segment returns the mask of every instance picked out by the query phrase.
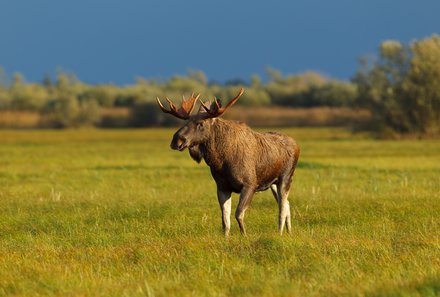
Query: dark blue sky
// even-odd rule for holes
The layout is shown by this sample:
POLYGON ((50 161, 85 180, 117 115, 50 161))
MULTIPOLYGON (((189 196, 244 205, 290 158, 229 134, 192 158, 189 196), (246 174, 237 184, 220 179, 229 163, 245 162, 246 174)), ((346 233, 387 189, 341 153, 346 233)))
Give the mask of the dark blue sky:
POLYGON ((132 83, 137 76, 149 78, 167 78, 174 74, 185 74, 189 68, 203 70, 210 80, 224 81, 237 78, 247 79, 253 74, 264 76, 267 65, 280 70, 285 74, 315 70, 335 78, 348 79, 355 72, 358 56, 365 54, 375 54, 380 43, 387 39, 396 39, 406 43, 440 32, 440 0, 370 0, 366 1, 342 0, 293 0, 289 1, 227 0, 218 1, 186 0, 79 0, 73 1, 45 0, 33 1, 16 0, 0 2, 0 64, 10 76, 15 70, 23 73, 28 81, 40 81, 46 72, 52 75, 58 67, 75 74, 82 80, 89 83, 112 82, 118 84, 132 83))

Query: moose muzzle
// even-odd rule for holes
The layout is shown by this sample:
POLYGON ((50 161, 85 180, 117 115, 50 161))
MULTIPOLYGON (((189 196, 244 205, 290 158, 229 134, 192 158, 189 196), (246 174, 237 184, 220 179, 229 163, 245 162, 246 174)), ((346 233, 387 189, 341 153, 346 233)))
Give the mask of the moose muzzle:
POLYGON ((176 133, 173 137, 172 141, 170 145, 171 149, 175 150, 182 151, 187 147, 187 142, 185 138, 181 136, 176 133))

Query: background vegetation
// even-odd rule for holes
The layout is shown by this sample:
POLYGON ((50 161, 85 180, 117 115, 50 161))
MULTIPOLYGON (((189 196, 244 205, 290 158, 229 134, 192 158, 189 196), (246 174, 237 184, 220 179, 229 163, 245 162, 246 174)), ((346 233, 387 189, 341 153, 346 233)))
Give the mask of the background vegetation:
MULTIPOLYGON (((187 152, 181 153, 167 149, 174 129, 27 131, 0 130, 0 165, 0 296, 302 296, 438 296, 440 292, 440 203, 440 142, 433 140, 377 141, 337 129, 304 129, 281 129, 282 132, 295 137, 302 147, 302 154, 291 192, 293 234, 280 237, 277 233, 277 207, 271 193, 266 191, 255 196, 252 207, 247 214, 248 237, 242 237, 234 219, 229 241, 224 239, 221 229, 220 212, 215 194, 215 186, 207 166, 194 164, 187 152)), ((239 199, 233 195, 233 208, 239 199)))
MULTIPOLYGON (((266 117, 275 118, 282 115, 275 111, 303 108, 304 118, 312 118, 305 109, 319 108, 310 114, 319 113, 326 121, 305 121, 306 125, 351 125, 390 134, 399 133, 428 136, 438 136, 440 132, 440 39, 437 35, 405 45, 395 41, 386 41, 380 45, 378 57, 360 59, 360 65, 351 82, 332 79, 315 72, 310 72, 294 75, 285 75, 274 69, 267 69, 269 80, 265 83, 256 74, 247 81, 232 80, 223 84, 209 81, 202 71, 190 70, 186 76, 175 76, 167 80, 147 80, 139 77, 134 85, 127 86, 103 85, 88 85, 77 79, 75 75, 59 71, 54 79, 47 75, 40 83, 27 83, 22 75, 16 72, 11 79, 4 71, 0 71, 0 127, 74 127, 89 126, 112 127, 134 127, 168 125, 176 125, 176 120, 162 114, 154 102, 155 98, 167 96, 176 100, 183 94, 194 92, 202 93, 204 98, 216 97, 226 99, 232 98, 240 87, 246 87, 246 95, 238 102, 249 110, 259 107, 266 107, 267 113, 253 118, 256 124, 262 126, 267 125, 266 117), (343 120, 333 114, 344 115, 343 120), (359 118, 359 113, 365 116, 359 118)), ((286 117, 285 111, 284 120, 276 123, 285 126, 297 125, 302 123, 293 113, 286 117)))
POLYGON ((380 47, 378 57, 373 60, 365 58, 361 60, 361 66, 352 81, 358 85, 359 99, 358 103, 373 111, 377 130, 389 129, 401 133, 412 133, 428 135, 439 135, 440 131, 440 37, 435 35, 429 38, 414 42, 409 45, 404 45, 396 41, 385 41, 380 47))

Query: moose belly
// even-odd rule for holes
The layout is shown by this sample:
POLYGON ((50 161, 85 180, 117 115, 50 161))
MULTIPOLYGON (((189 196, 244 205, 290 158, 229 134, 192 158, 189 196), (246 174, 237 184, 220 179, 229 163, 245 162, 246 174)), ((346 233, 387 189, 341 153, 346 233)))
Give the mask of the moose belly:
POLYGON ((266 172, 266 174, 251 178, 248 176, 244 176, 241 174, 234 173, 230 170, 214 170, 211 168, 212 175, 215 180, 218 187, 223 190, 231 191, 236 193, 240 193, 242 189, 245 185, 255 187, 256 192, 266 191, 270 186, 278 181, 278 174, 270 174, 273 172, 266 172))
POLYGON ((256 192, 259 192, 267 190, 270 186, 278 181, 278 179, 276 178, 273 179, 269 181, 266 181, 259 184, 256 190, 256 192))

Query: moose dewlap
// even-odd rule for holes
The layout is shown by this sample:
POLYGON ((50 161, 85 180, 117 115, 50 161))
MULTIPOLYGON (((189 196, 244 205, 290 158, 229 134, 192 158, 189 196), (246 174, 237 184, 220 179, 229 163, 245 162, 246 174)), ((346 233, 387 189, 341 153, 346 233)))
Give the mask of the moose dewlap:
POLYGON ((244 215, 251 202, 255 192, 266 190, 270 188, 278 204, 279 209, 278 222, 278 229, 281 235, 285 225, 288 232, 291 228, 291 217, 288 197, 290 187, 299 156, 300 151, 299 147, 293 139, 285 135, 274 132, 261 133, 254 131, 244 124, 239 122, 221 119, 220 116, 240 98, 244 92, 242 88, 238 95, 223 107, 217 98, 210 106, 200 101, 201 107, 198 113, 191 115, 196 102, 200 96, 192 94, 188 100, 183 99, 179 109, 170 99, 166 98, 169 104, 169 109, 165 108, 157 97, 158 103, 163 112, 168 113, 187 122, 174 134, 171 144, 172 149, 181 151, 188 148, 191 157, 199 163, 203 158, 210 169, 217 186, 217 196, 222 212, 222 220, 224 235, 228 235, 230 230, 231 196, 232 192, 240 194, 239 202, 235 213, 241 232, 245 235, 244 215))

